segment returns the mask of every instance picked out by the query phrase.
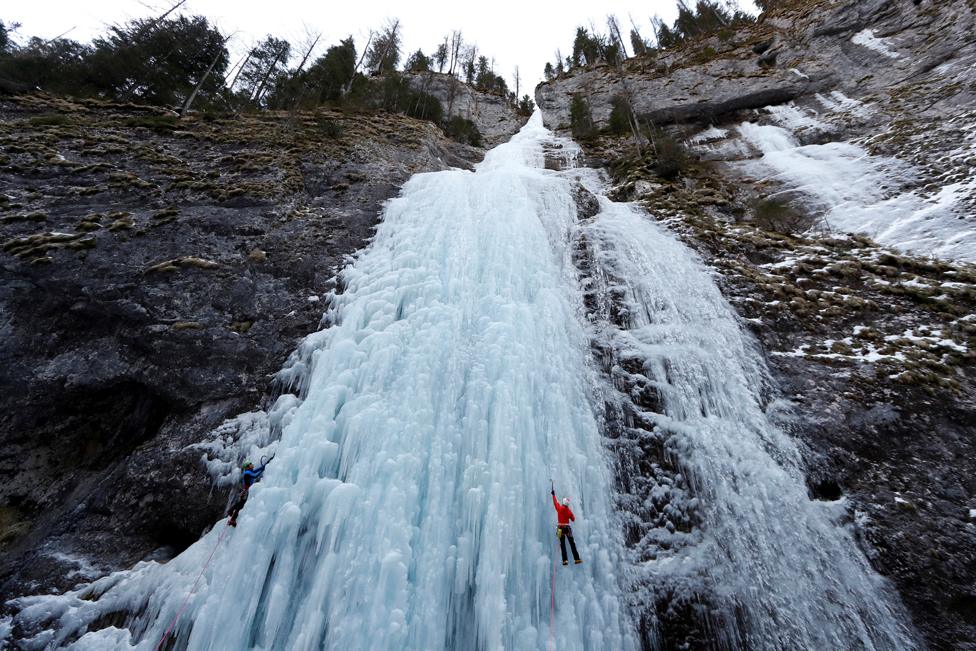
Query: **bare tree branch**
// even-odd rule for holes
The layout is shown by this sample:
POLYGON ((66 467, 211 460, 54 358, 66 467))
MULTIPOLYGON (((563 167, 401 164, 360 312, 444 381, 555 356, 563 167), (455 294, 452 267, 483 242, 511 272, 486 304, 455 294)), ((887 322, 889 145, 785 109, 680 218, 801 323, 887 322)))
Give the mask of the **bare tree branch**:
POLYGON ((297 75, 303 69, 311 54, 317 45, 322 35, 320 31, 315 37, 313 41, 309 47, 306 51, 300 63, 296 69, 293 74, 297 75))
POLYGON ((246 55, 242 59, 237 66, 231 69, 231 73, 236 69, 236 73, 228 87, 228 91, 232 91, 240 75, 253 55, 254 47, 253 44, 248 50, 246 55))
POLYGON ((77 28, 78 27, 74 26, 64 32, 53 38, 45 41, 45 45, 49 44, 62 38, 77 28))
POLYGON ((145 32, 150 31, 157 25, 164 20, 174 11, 186 3, 187 0, 180 0, 164 13, 151 21, 147 24, 142 26, 136 33, 131 36, 129 40, 132 41, 139 40, 145 32))
POLYGON ((287 43, 281 47, 272 62, 269 66, 258 87, 251 98, 251 101, 258 102, 263 94, 266 85, 274 69, 284 56, 289 48, 287 43))
POLYGON ((363 49, 360 57, 354 68, 353 74, 349 79, 343 91, 343 95, 348 94, 351 90, 352 84, 365 59, 374 35, 373 31, 370 30, 366 45, 363 49))
MULTIPOLYGON (((223 54, 224 54, 223 47, 216 53, 214 58, 188 98, 186 100, 180 112, 180 118, 184 117, 190 109, 192 104, 203 85, 209 77, 213 69, 223 54)), ((223 41, 223 45, 227 45, 226 44, 232 36, 228 36, 223 41)))

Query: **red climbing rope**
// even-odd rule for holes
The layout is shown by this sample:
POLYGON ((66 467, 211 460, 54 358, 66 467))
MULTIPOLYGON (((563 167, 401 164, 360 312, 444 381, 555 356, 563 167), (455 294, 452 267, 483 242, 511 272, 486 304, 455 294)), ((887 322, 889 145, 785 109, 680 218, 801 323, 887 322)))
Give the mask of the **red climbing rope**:
POLYGON ((554 621, 555 599, 555 585, 556 561, 554 556, 552 568, 551 593, 550 619, 549 630, 549 651, 554 651, 555 647, 554 636, 554 621))
POLYGON ((173 619, 154 651, 159 651, 175 626, 186 607, 206 569, 209 565, 215 553, 219 547, 223 539, 225 534, 229 529, 229 525, 225 525, 218 539, 217 543, 200 572, 197 578, 176 615, 173 619))

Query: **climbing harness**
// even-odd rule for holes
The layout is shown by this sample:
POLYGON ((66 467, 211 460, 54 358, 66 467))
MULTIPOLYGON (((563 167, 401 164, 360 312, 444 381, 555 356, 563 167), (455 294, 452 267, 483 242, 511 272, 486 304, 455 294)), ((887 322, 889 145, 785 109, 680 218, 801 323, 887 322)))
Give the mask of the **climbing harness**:
POLYGON ((196 580, 188 593, 176 615, 165 632, 162 638, 153 651, 159 651, 174 628, 189 602, 196 589, 199 582, 223 540, 224 536, 229 529, 229 525, 225 525, 218 538, 217 543, 200 572, 196 580))

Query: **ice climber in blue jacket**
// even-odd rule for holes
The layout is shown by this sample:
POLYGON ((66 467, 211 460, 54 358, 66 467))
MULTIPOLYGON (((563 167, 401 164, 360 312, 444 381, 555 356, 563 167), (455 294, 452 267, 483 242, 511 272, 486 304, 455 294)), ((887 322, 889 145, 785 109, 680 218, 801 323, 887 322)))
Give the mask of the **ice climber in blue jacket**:
POLYGON ((273 457, 256 469, 251 461, 245 461, 242 467, 241 486, 238 499, 230 510, 230 519, 228 525, 236 527, 238 515, 248 499, 249 490, 253 484, 259 481, 267 465, 273 457))

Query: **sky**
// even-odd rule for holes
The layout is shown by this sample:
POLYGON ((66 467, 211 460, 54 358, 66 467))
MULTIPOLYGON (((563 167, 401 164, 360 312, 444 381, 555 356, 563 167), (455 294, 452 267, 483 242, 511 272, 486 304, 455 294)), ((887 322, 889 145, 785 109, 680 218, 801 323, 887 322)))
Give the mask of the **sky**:
MULTIPOLYGON (((491 0, 479 2, 405 2, 401 0, 317 0, 276 0, 260 2, 245 0, 189 0, 180 8, 183 13, 205 15, 226 34, 235 34, 229 45, 233 56, 242 56, 252 44, 269 33, 297 44, 305 41, 308 34, 323 33, 316 53, 352 34, 359 49, 365 44, 369 30, 380 27, 390 18, 399 18, 404 33, 404 58, 419 47, 429 55, 450 31, 461 29, 466 41, 476 43, 481 53, 494 59, 494 71, 504 77, 513 91, 515 66, 520 68, 521 94, 529 93, 540 80, 546 61, 554 62, 556 48, 561 49, 564 57, 569 54, 576 27, 594 25, 604 33, 607 14, 616 14, 626 39, 632 20, 643 33, 650 34, 650 17, 657 14, 670 23, 676 16, 675 0, 587 0, 533 1, 491 0)), ((18 37, 38 36, 51 39, 67 32, 66 37, 85 42, 104 31, 106 26, 134 18, 160 15, 173 4, 164 0, 38 0, 10 3, 0 10, 0 21, 22 23, 18 37)), ((740 5, 751 7, 751 0, 743 0, 740 5)))

